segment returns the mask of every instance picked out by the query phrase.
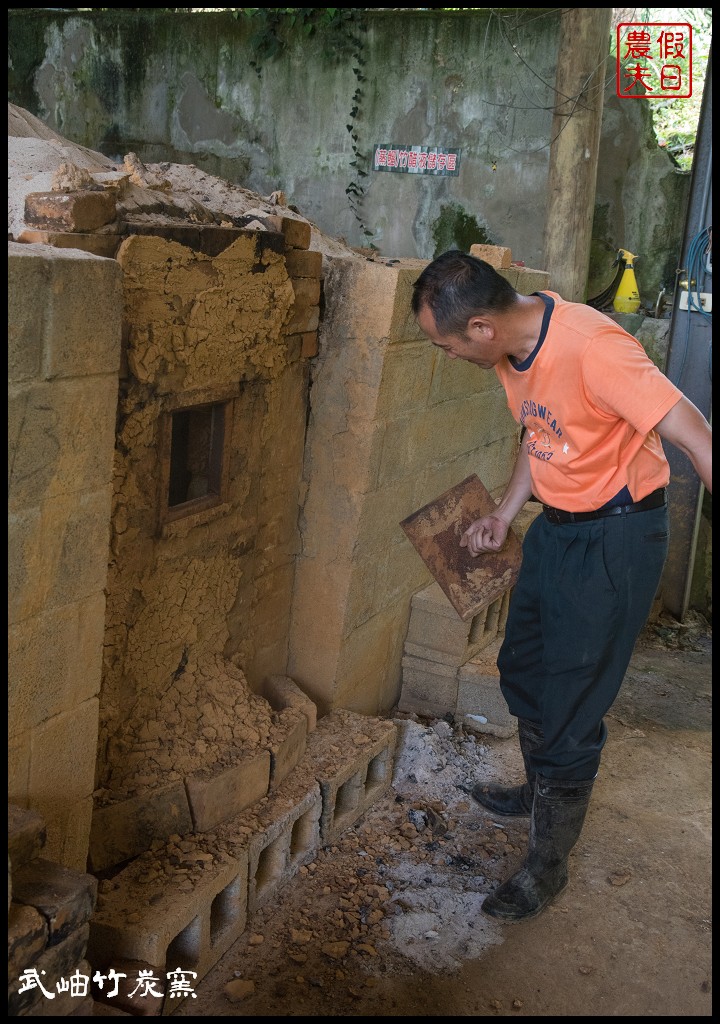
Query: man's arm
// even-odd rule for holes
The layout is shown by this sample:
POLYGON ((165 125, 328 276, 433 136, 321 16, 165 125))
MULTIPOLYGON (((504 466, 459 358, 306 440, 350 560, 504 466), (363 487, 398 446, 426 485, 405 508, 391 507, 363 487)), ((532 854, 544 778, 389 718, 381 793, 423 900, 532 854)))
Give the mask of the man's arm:
POLYGON ((655 428, 662 438, 668 441, 688 456, 707 491, 712 495, 712 429, 709 423, 699 410, 684 395, 677 404, 658 423, 655 428))
POLYGON ((488 551, 497 551, 502 547, 512 522, 532 494, 532 487, 529 458, 525 446, 521 444, 511 478, 505 492, 494 513, 485 516, 471 524, 460 539, 460 546, 467 547, 471 555, 475 556, 488 551))

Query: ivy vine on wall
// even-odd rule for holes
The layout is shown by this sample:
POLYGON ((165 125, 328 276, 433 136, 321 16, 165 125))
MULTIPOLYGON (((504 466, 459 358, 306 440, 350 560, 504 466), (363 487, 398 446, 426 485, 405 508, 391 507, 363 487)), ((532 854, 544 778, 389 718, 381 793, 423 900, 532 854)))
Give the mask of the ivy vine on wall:
POLYGON ((233 17, 251 19, 254 29, 249 41, 254 55, 249 63, 260 77, 264 64, 281 57, 290 45, 315 36, 320 41, 322 57, 332 63, 350 59, 356 87, 353 94, 346 127, 351 139, 353 159, 349 163, 351 178, 345 190, 349 206, 360 229, 372 249, 378 248, 370 241, 373 234, 364 223, 362 209, 370 158, 368 153, 361 150, 360 131, 366 77, 363 72, 366 62, 364 53, 367 28, 361 9, 331 8, 325 9, 307 8, 267 9, 257 8, 234 9, 233 17))

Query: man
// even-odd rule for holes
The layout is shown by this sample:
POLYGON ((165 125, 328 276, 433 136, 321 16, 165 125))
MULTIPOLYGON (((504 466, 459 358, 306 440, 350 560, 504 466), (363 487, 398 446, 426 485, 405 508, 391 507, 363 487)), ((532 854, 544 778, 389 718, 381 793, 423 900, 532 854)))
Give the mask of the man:
POLYGON ((511 597, 504 639, 498 657, 501 691, 515 717, 527 778, 521 786, 475 785, 473 798, 496 814, 530 815, 529 846, 522 868, 484 900, 483 912, 510 923, 535 917, 567 884, 568 855, 580 836, 607 733, 603 718, 617 696, 639 633, 648 618, 668 551, 668 518, 665 488, 671 476, 660 438, 684 451, 706 488, 711 492, 711 427, 703 415, 651 361, 640 344, 605 315, 584 304, 567 302, 550 290, 523 297, 488 264, 460 251, 448 251, 430 263, 413 286, 412 310, 422 331, 451 359, 462 359, 496 372, 506 392, 509 409, 523 429, 519 454, 507 488, 494 512, 472 523, 459 541, 475 557, 502 547, 513 519, 533 495, 544 507, 525 535, 520 573, 511 597))

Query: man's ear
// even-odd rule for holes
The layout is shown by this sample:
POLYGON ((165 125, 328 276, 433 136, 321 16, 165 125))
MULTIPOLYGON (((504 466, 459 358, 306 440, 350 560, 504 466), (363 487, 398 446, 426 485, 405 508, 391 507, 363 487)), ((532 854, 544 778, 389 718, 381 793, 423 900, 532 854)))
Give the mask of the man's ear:
POLYGON ((477 315, 472 317, 468 320, 467 329, 467 333, 469 337, 480 337, 485 340, 492 338, 495 332, 494 326, 491 320, 483 316, 477 315))

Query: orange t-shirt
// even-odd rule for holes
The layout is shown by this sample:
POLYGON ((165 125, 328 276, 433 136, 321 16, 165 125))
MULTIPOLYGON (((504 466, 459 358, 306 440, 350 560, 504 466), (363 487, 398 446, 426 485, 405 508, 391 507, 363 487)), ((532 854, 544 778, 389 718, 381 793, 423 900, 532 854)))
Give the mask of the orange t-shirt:
POLYGON ((530 463, 533 492, 542 503, 573 512, 597 510, 620 494, 627 495, 621 503, 639 500, 669 482, 670 471, 659 436, 653 428, 682 397, 681 391, 653 364, 640 343, 607 316, 584 304, 567 302, 555 292, 539 293, 547 307, 540 338, 534 352, 521 364, 504 357, 494 368, 506 392, 511 415, 526 428, 523 440, 530 463))

